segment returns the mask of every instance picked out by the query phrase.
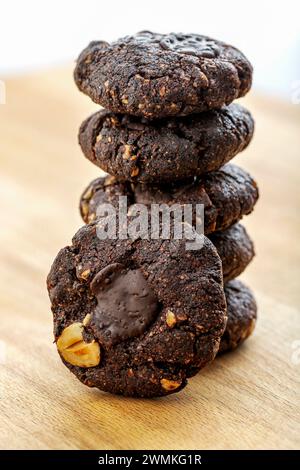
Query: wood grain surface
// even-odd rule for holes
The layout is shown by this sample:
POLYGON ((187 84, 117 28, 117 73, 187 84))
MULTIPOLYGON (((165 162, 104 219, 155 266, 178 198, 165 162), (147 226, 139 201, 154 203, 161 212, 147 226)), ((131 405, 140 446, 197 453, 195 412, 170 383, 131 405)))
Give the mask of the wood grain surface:
POLYGON ((256 133, 252 146, 234 160, 251 171, 260 184, 261 198, 255 212, 244 221, 256 243, 257 257, 242 277, 254 289, 259 305, 259 319, 254 336, 237 351, 218 359, 190 382, 189 386, 181 393, 164 399, 136 400, 113 396, 83 386, 62 364, 53 345, 51 313, 45 284, 46 275, 58 250, 70 242, 72 236, 81 225, 78 209, 79 195, 88 182, 99 175, 99 170, 83 157, 77 144, 77 130, 83 119, 97 108, 88 98, 80 94, 73 83, 71 67, 6 80, 6 105, 0 105, 0 151, 1 165, 0 188, 1 238, 0 289, 1 313, 0 324, 0 447, 11 449, 177 449, 297 448, 300 444, 300 382, 300 320, 299 315, 300 293, 300 252, 299 248, 300 172, 299 166, 300 142, 300 107, 254 95, 244 100, 256 118, 256 133))

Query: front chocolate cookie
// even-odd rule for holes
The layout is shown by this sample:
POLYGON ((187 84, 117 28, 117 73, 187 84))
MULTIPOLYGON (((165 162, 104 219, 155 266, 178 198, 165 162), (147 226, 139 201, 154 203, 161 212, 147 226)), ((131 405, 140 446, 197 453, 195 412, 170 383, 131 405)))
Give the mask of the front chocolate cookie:
POLYGON ((237 49, 220 41, 196 34, 160 34, 144 31, 132 36, 127 36, 111 44, 101 41, 93 41, 79 56, 74 74, 76 83, 80 90, 90 96, 93 101, 114 112, 151 118, 171 116, 181 116, 218 108, 225 104, 229 104, 235 99, 245 95, 252 85, 252 66, 243 54, 237 49))
POLYGON ((92 162, 108 173, 122 179, 135 182, 160 184, 160 182, 179 181, 203 174, 218 169, 237 154, 246 148, 252 137, 254 129, 254 123, 250 113, 244 108, 236 103, 222 109, 180 118, 172 118, 150 121, 125 115, 115 114, 105 110, 101 110, 88 118, 81 126, 79 133, 79 142, 85 156, 92 162))
POLYGON ((97 223, 84 226, 75 236, 72 246, 62 249, 54 262, 48 277, 48 288, 53 311, 55 340, 63 362, 86 385, 117 394, 139 397, 163 396, 181 390, 186 384, 188 378, 215 358, 226 323, 226 306, 222 280, 221 261, 213 245, 205 236, 202 250, 186 251, 185 240, 100 240, 97 236, 97 223))

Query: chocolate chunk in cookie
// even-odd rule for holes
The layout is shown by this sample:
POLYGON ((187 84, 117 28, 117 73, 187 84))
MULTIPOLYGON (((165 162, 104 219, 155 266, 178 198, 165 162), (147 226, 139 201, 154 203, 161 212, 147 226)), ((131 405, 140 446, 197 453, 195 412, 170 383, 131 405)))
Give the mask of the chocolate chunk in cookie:
POLYGON ((251 87, 252 77, 252 66, 243 54, 237 49, 225 43, 198 34, 159 34, 145 31, 132 36, 125 37, 110 44, 102 41, 93 41, 79 56, 74 74, 75 81, 80 90, 90 96, 92 100, 113 112, 145 117, 150 119, 171 116, 181 116, 219 108, 246 94, 251 87))
POLYGON ((249 264, 255 255, 254 247, 253 243, 244 226, 238 223, 232 226, 224 231, 211 233, 209 237, 217 249, 217 250, 222 262, 223 274, 224 282, 230 281, 241 274, 249 264))
POLYGON ((227 313, 228 317, 226 329, 221 341, 219 352, 220 354, 234 349, 247 339, 252 333, 255 327, 257 315, 257 307, 255 299, 250 289, 241 282, 236 279, 225 284, 225 293, 227 305, 227 313))
POLYGON ((155 319, 159 311, 159 307, 157 299, 149 284, 146 281, 140 269, 128 269, 123 264, 117 263, 112 263, 107 266, 96 274, 90 286, 91 291, 97 299, 97 305, 94 311, 91 327, 94 333, 102 344, 109 346, 133 337, 141 335, 155 319))
POLYGON ((134 182, 151 183, 169 182, 187 179, 219 168, 248 146, 254 132, 254 123, 250 113, 244 108, 236 103, 218 110, 210 111, 205 113, 178 118, 171 118, 152 121, 124 115, 114 114, 103 109, 89 117, 81 126, 79 133, 79 142, 85 156, 92 162, 111 175, 134 182))
POLYGON ((217 352, 226 324, 226 305, 223 287, 221 261, 213 244, 205 237, 202 249, 190 251, 186 250, 185 240, 100 240, 97 235, 97 222, 82 227, 74 237, 72 245, 61 250, 53 263, 47 282, 53 311, 55 340, 63 362, 84 384, 112 393, 138 397, 162 396, 181 390, 186 384, 189 377, 213 360, 217 352))
POLYGON ((158 186, 120 182, 111 176, 99 178, 93 181, 84 192, 81 198, 80 207, 81 215, 86 223, 95 220, 97 216, 97 210, 103 203, 109 203, 117 207, 120 195, 127 196, 128 207, 135 203, 149 204, 190 204, 194 205, 199 204, 204 204, 204 226, 206 234, 216 231, 222 231, 229 227, 251 212, 258 198, 258 189, 255 181, 246 171, 235 165, 227 164, 219 170, 197 178, 184 183, 174 183, 167 186, 158 186))

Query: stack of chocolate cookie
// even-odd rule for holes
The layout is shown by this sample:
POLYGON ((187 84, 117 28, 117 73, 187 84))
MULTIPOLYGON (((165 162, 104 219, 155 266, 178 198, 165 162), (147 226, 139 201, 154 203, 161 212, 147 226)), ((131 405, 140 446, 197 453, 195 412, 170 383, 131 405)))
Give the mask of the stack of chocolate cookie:
POLYGON ((239 220, 251 212, 258 198, 258 190, 255 182, 247 172, 228 162, 248 145, 253 135, 254 123, 249 111, 231 101, 246 94, 251 85, 252 67, 243 54, 233 47, 203 36, 176 34, 162 35, 144 32, 110 43, 94 41, 80 55, 75 71, 75 80, 80 90, 106 108, 89 117, 80 127, 79 142, 85 156, 110 175, 92 181, 81 197, 80 208, 85 225, 75 235, 72 245, 60 251, 47 278, 54 319, 54 331, 58 350, 65 364, 83 383, 117 394, 147 397, 166 395, 181 390, 189 378, 214 359, 216 353, 233 349, 251 334, 256 320, 256 303, 250 290, 236 278, 247 267, 254 255, 253 243, 239 220), (97 236, 97 210, 105 202, 117 207, 120 196, 127 196, 128 209, 135 204, 204 204, 204 244, 200 250, 186 251, 186 240, 117 239, 103 240, 97 236))

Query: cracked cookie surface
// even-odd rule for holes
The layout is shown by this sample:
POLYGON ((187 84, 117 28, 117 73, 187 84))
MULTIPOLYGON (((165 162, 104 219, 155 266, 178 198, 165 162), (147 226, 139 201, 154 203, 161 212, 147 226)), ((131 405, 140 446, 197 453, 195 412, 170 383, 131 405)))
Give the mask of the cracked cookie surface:
POLYGON ((168 118, 152 121, 102 110, 92 115, 82 123, 79 133, 79 142, 85 157, 108 173, 122 179, 135 182, 154 183, 182 180, 218 169, 240 152, 245 149, 251 140, 254 129, 254 122, 250 113, 244 108, 237 104, 232 104, 221 109, 184 117, 168 118))
POLYGON ((170 205, 175 204, 192 204, 194 208, 196 204, 204 204, 204 228, 206 234, 224 230, 240 220, 245 215, 249 214, 253 209, 259 196, 256 182, 244 169, 232 164, 227 164, 218 170, 184 183, 176 183, 160 186, 141 184, 131 184, 127 182, 120 182, 115 178, 110 176, 98 178, 90 183, 82 195, 80 202, 80 210, 83 220, 87 223, 97 219, 97 210, 103 203, 109 203, 118 208, 119 196, 126 196, 128 208, 135 203, 149 205, 153 203, 170 205))
POLYGON ((205 36, 194 34, 171 33, 166 35, 143 31, 132 36, 127 36, 110 44, 103 41, 94 41, 81 53, 78 59, 74 74, 75 81, 80 90, 91 97, 93 101, 114 112, 146 117, 151 119, 168 116, 181 116, 219 108, 246 94, 251 87, 252 77, 252 65, 240 51, 232 46, 205 36))
POLYGON ((54 320, 54 333, 59 352, 65 365, 86 385, 117 394, 140 397, 162 396, 179 391, 186 385, 187 379, 196 373, 214 358, 219 349, 220 340, 226 326, 226 305, 223 287, 221 261, 213 244, 205 237, 202 250, 186 251, 185 240, 100 240, 97 236, 97 223, 92 223, 81 228, 74 237, 71 245, 61 250, 53 263, 47 282, 54 320))

